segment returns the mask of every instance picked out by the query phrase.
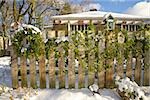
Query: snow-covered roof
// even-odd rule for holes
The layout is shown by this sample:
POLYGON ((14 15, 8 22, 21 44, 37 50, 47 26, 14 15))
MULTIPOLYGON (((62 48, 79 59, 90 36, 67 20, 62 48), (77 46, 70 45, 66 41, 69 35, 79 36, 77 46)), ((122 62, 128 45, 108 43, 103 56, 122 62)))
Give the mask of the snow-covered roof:
POLYGON ((87 11, 89 12, 85 12, 77 13, 73 14, 61 15, 52 16, 51 19, 56 20, 75 20, 79 19, 77 20, 81 19, 83 20, 90 19, 94 19, 99 20, 104 19, 104 17, 111 15, 112 15, 113 18, 121 20, 150 20, 150 17, 146 17, 133 15, 118 13, 111 12, 97 11, 87 11))

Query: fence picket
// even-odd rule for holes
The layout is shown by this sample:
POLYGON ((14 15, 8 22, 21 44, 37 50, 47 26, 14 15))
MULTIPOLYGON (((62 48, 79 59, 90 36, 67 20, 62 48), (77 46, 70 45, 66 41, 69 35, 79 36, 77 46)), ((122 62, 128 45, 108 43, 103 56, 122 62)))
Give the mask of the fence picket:
POLYGON ((49 86, 50 88, 54 88, 55 86, 55 76, 54 78, 55 74, 55 60, 54 53, 55 55, 54 50, 52 50, 50 54, 49 61, 49 86))
POLYGON ((35 60, 36 62, 35 57, 32 57, 32 59, 30 59, 30 84, 32 88, 36 88, 37 87, 36 80, 36 64, 35 60))
POLYGON ((132 61, 132 57, 131 56, 127 59, 126 66, 126 77, 130 78, 132 81, 132 63, 131 65, 132 61))
POLYGON ((17 60, 17 56, 13 49, 11 49, 11 67, 12 81, 12 88, 16 89, 17 87, 18 89, 18 69, 17 60))
POLYGON ((83 63, 82 60, 79 59, 78 62, 79 60, 78 73, 78 83, 79 81, 78 85, 79 84, 78 88, 83 88, 84 86, 84 82, 85 70, 84 71, 85 65, 80 63, 83 63))
POLYGON ((65 78, 65 64, 64 53, 63 55, 64 50, 60 47, 59 49, 60 55, 58 62, 59 72, 59 78, 60 84, 60 88, 64 88, 65 86, 65 80, 64 82, 65 78))
POLYGON ((74 53, 72 48, 71 47, 68 51, 69 55, 68 53, 68 71, 69 69, 68 73, 69 79, 68 77, 69 81, 69 88, 74 88, 75 87, 74 83, 75 85, 75 74, 74 61, 74 53))
POLYGON ((114 63, 113 62, 114 66, 114 77, 113 75, 114 81, 117 75, 117 70, 116 72, 117 65, 117 61, 115 57, 113 61, 114 63))
POLYGON ((39 58, 39 68, 40 82, 40 88, 46 88, 46 76, 45 63, 45 56, 43 55, 42 54, 39 58))
POLYGON ((138 57, 136 61, 136 65, 135 74, 135 81, 139 86, 140 84, 140 75, 141 70, 140 66, 141 68, 140 64, 140 60, 139 59, 141 58, 138 57))
POLYGON ((26 59, 23 55, 21 58, 21 66, 20 64, 21 68, 20 66, 21 70, 21 86, 23 87, 27 87, 27 70, 26 59))

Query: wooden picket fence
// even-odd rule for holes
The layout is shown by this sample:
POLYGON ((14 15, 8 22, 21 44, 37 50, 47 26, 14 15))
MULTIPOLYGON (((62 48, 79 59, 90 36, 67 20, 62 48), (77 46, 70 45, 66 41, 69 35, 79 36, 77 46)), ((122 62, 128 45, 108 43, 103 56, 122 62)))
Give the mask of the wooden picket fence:
MULTIPOLYGON (((150 77, 148 67, 146 70, 144 67, 144 63, 143 61, 139 59, 135 60, 135 58, 133 58, 129 59, 131 60, 125 61, 120 65, 117 64, 117 62, 112 60, 112 67, 106 70, 103 69, 98 71, 98 74, 96 79, 94 71, 90 71, 90 68, 88 69, 79 64, 78 68, 76 68, 74 62, 75 62, 74 55, 72 51, 73 50, 68 50, 69 53, 67 58, 61 55, 56 61, 55 56, 55 52, 51 52, 50 57, 50 59, 46 59, 45 55, 42 55, 39 59, 39 61, 36 61, 34 57, 26 58, 22 56, 21 57, 17 57, 17 55, 13 52, 12 48, 11 55, 11 61, 12 81, 12 87, 14 88, 23 87, 44 88, 54 88, 58 89, 63 88, 69 89, 67 88, 75 88, 75 89, 87 87, 93 83, 97 83, 98 84, 100 88, 106 87, 107 88, 112 88, 115 86, 114 83, 114 78, 117 74, 123 77, 130 77, 131 81, 135 81, 140 85, 149 85, 149 81, 150 77), (104 76, 106 72, 106 79, 104 79, 104 76)), ((89 60, 88 66, 92 66, 92 62, 89 62, 93 60, 89 60)), ((60 54, 64 51, 63 50, 59 50, 60 54)))

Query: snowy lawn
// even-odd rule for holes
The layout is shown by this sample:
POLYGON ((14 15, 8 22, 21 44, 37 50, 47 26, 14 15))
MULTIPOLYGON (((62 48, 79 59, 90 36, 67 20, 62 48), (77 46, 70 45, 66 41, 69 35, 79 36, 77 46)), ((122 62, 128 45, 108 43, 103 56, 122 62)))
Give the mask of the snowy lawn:
POLYGON ((6 93, 2 93, 0 97, 0 100, 9 100, 10 98, 14 100, 121 100, 120 96, 115 92, 115 90, 108 89, 104 89, 99 91, 100 92, 100 96, 99 94, 95 94, 93 95, 90 90, 86 89, 82 89, 76 90, 74 89, 70 90, 72 89, 65 90, 67 89, 62 89, 58 90, 54 89, 38 89, 36 90, 29 88, 24 89, 20 88, 19 89, 7 91, 9 89, 6 89, 6 93))
POLYGON ((72 90, 63 90, 65 89, 57 90, 52 90, 46 89, 48 90, 43 90, 39 91, 37 96, 32 97, 31 100, 121 100, 119 96, 114 90, 106 89, 100 90, 100 96, 99 94, 95 94, 93 95, 88 89, 72 90))
MULTIPOLYGON (((13 90, 10 88, 5 87, 4 91, 0 96, 0 100, 31 100, 122 100, 120 96, 118 94, 115 89, 100 89, 99 91, 100 95, 95 93, 94 96, 89 89, 71 89, 40 89, 24 88, 19 88, 15 90, 13 90)), ((141 87, 142 90, 144 90, 144 92, 150 93, 150 87, 141 87)), ((148 99, 144 99, 146 100, 150 100, 150 94, 147 95, 148 99)), ((140 100, 138 99, 137 99, 135 100, 140 100)))

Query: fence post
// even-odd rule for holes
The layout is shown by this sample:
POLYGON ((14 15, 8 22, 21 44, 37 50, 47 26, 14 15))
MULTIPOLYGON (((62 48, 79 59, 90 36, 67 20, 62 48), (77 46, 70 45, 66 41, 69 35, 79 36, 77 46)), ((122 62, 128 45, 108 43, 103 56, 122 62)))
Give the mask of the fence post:
POLYGON ((69 52, 68 57, 68 70, 69 82, 69 86, 70 88, 74 88, 75 86, 74 87, 75 79, 75 75, 74 62, 74 56, 73 49, 71 48, 69 48, 68 54, 69 52))
POLYGON ((50 54, 49 61, 49 86, 50 88, 54 88, 55 87, 55 83, 54 85, 55 81, 55 60, 54 53, 55 55, 54 50, 52 50, 50 54))
POLYGON ((40 82, 40 88, 46 88, 46 76, 45 63, 45 57, 43 53, 39 58, 39 68, 40 82))
MULTIPOLYGON (((65 50, 65 88, 68 89, 69 88, 68 77, 68 50, 69 49, 65 50)), ((68 44, 66 45, 68 46, 68 44)), ((68 48, 69 47, 67 47, 67 48, 68 48)))
POLYGON ((64 52, 63 48, 62 47, 58 47, 59 50, 57 51, 61 54, 60 55, 58 59, 58 62, 59 74, 60 88, 64 88, 65 86, 65 80, 64 82, 65 78, 65 71, 64 73, 65 69, 65 62, 63 61, 65 61, 63 52, 64 52))
POLYGON ((20 66, 21 70, 21 86, 23 87, 27 87, 27 71, 26 58, 25 59, 24 54, 21 58, 21 66, 20 64, 21 68, 20 66))
POLYGON ((30 58, 30 66, 29 64, 30 68, 30 84, 32 88, 36 88, 37 87, 36 80, 36 61, 35 57, 32 56, 31 60, 30 58))
MULTIPOLYGON (((67 24, 68 28, 67 26, 68 30, 68 36, 70 40, 69 39, 69 43, 68 46, 69 44, 68 55, 68 74, 69 78, 68 76, 69 81, 68 79, 69 83, 69 87, 72 88, 74 87, 75 80, 75 76, 74 71, 75 73, 74 66, 74 52, 72 51, 74 51, 72 47, 71 49, 71 42, 72 44, 71 35, 71 29, 70 25, 71 27, 70 22, 68 19, 68 26, 67 24)), ((76 31, 75 30, 75 25, 72 30, 76 31)))
POLYGON ((12 88, 16 89, 17 87, 18 89, 18 71, 17 60, 17 56, 15 52, 14 53, 13 45, 11 48, 11 67, 12 81, 12 88))
POLYGON ((140 70, 141 72, 140 66, 141 66, 140 62, 139 58, 140 60, 140 57, 137 57, 136 63, 135 76, 135 81, 139 86, 140 84, 140 70))
POLYGON ((116 67, 117 69, 117 61, 115 56, 114 61, 114 81, 115 79, 117 74, 116 69, 117 71, 116 67))

